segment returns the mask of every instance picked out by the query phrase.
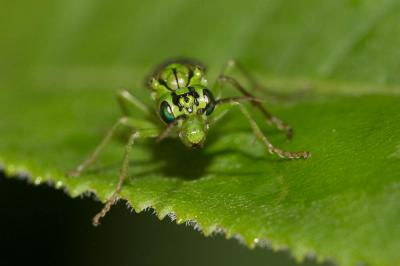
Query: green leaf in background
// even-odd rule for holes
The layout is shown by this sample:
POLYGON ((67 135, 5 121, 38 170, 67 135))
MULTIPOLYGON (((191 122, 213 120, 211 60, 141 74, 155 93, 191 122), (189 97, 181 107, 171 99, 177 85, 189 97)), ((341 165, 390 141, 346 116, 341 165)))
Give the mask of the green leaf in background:
POLYGON ((142 85, 144 76, 154 65, 171 56, 186 56, 199 58, 209 66, 212 79, 228 58, 237 58, 260 76, 264 83, 280 94, 287 91, 286 100, 273 100, 269 106, 273 112, 294 126, 295 132, 294 140, 288 143, 281 134, 261 123, 263 129, 277 146, 290 150, 307 149, 314 155, 308 160, 292 161, 282 160, 268 154, 262 145, 255 141, 247 122, 235 111, 213 129, 205 148, 198 151, 187 150, 178 140, 169 140, 157 145, 150 141, 142 141, 135 146, 131 161, 131 178, 125 186, 121 195, 138 211, 153 207, 161 219, 168 215, 180 222, 192 222, 207 235, 222 231, 229 237, 238 237, 249 246, 266 245, 276 249, 286 247, 299 259, 310 253, 321 259, 330 258, 342 265, 354 265, 360 261, 370 265, 400 265, 400 182, 400 60, 400 22, 400 3, 396 1, 223 1, 207 2, 193 1, 93 1, 2 2, 0 21, 0 138, 0 161, 10 176, 20 172, 28 173, 37 184, 50 180, 57 188, 64 187, 72 197, 91 190, 104 201, 115 188, 124 141, 116 137, 91 172, 80 178, 67 178, 64 174, 78 164, 94 147, 119 114, 114 98, 115 90, 128 86, 135 95, 148 101, 148 93, 142 85))

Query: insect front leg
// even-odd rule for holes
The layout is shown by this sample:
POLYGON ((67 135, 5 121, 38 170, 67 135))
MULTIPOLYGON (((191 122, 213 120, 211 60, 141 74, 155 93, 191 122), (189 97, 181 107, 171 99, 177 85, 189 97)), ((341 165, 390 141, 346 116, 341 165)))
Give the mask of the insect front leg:
POLYGON ((158 143, 162 142, 165 138, 170 137, 173 131, 177 124, 176 122, 174 123, 172 123, 168 124, 166 128, 158 135, 156 139, 156 143, 158 143))
POLYGON ((158 118, 152 110, 144 103, 132 94, 127 90, 123 90, 117 93, 117 101, 122 111, 126 116, 130 116, 134 113, 140 113, 148 116, 152 118, 152 120, 157 121, 158 121, 158 118))
POLYGON ((254 119, 247 110, 240 102, 233 98, 228 98, 227 100, 223 99, 217 102, 217 108, 220 107, 220 111, 218 112, 225 113, 234 107, 239 107, 240 111, 246 118, 250 124, 256 137, 266 146, 271 154, 276 154, 282 158, 297 159, 302 158, 306 159, 312 155, 306 151, 294 151, 296 152, 285 151, 275 147, 268 139, 265 135, 261 130, 254 119))
POLYGON ((129 118, 127 117, 122 117, 118 119, 118 120, 109 130, 105 135, 101 141, 90 155, 90 156, 86 158, 87 159, 72 171, 68 173, 68 176, 78 177, 79 176, 92 164, 96 161, 99 155, 104 148, 109 142, 112 137, 119 126, 126 124, 126 123, 129 118))
POLYGON ((220 75, 217 80, 220 84, 219 86, 222 88, 224 84, 228 83, 230 84, 241 93, 247 97, 253 98, 255 99, 250 101, 253 106, 259 110, 266 120, 267 123, 275 125, 278 129, 284 131, 288 139, 291 139, 293 135, 293 131, 292 127, 287 124, 277 117, 271 114, 262 104, 260 100, 256 100, 257 98, 242 86, 237 80, 230 76, 224 75, 220 75))
POLYGON ((136 130, 131 134, 127 143, 125 146, 125 151, 124 153, 120 171, 119 178, 116 188, 111 196, 106 202, 104 206, 100 212, 94 216, 92 222, 94 226, 98 226, 100 223, 100 219, 104 217, 110 209, 116 202, 118 200, 119 194, 126 179, 128 175, 129 163, 129 156, 131 153, 134 144, 137 139, 142 138, 156 138, 159 134, 159 130, 155 128, 154 129, 150 128, 151 129, 140 130, 136 130))
POLYGON ((110 141, 116 131, 120 126, 124 126, 130 128, 158 128, 152 121, 141 119, 137 119, 125 116, 118 119, 116 123, 110 128, 101 141, 96 147, 92 153, 77 167, 72 171, 68 173, 68 176, 78 177, 91 165, 98 159, 98 157, 110 141))

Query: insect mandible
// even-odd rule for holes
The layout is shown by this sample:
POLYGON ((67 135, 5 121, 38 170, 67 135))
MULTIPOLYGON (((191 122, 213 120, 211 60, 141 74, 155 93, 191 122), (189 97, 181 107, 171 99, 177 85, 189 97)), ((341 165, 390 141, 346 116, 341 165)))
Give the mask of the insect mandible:
POLYGON ((289 152, 277 148, 271 144, 243 103, 248 102, 262 114, 268 124, 274 125, 285 133, 290 140, 293 132, 290 126, 271 114, 263 105, 260 99, 256 97, 251 93, 234 78, 226 73, 235 67, 254 88, 257 84, 253 76, 234 60, 229 61, 210 90, 205 73, 205 68, 201 63, 194 60, 183 59, 169 61, 160 65, 147 80, 147 84, 151 91, 152 98, 156 107, 156 112, 151 108, 147 106, 126 90, 121 91, 118 95, 118 101, 124 114, 110 129, 89 157, 73 171, 68 174, 72 176, 79 176, 96 160, 103 149, 111 139, 118 127, 124 126, 133 130, 125 147, 118 183, 113 193, 99 213, 95 215, 92 222, 96 226, 116 202, 125 180, 128 176, 129 156, 136 140, 142 138, 155 138, 157 143, 168 137, 179 137, 183 144, 191 148, 198 148, 203 146, 210 126, 214 124, 232 108, 238 108, 247 120, 255 135, 265 146, 271 154, 275 154, 283 158, 296 159, 310 157, 310 153, 306 151, 289 152), (158 122, 134 119, 129 115, 128 106, 132 106, 143 113, 158 118, 158 122), (219 95, 225 84, 229 84, 239 92, 242 96, 223 98, 219 95))

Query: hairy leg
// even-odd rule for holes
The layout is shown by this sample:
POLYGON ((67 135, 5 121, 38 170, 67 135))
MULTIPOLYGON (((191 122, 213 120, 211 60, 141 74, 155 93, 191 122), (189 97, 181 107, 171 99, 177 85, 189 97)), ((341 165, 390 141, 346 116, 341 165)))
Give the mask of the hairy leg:
POLYGON ((109 129, 103 138, 90 155, 79 165, 75 169, 68 173, 68 176, 78 177, 90 166, 96 161, 101 153, 110 141, 116 131, 120 126, 124 126, 133 129, 142 128, 151 129, 158 132, 161 130, 151 121, 140 119, 134 119, 126 116, 118 119, 116 123, 109 129))
POLYGON ((287 101, 292 101, 297 100, 304 97, 312 88, 310 84, 305 87, 304 86, 299 90, 295 92, 289 94, 284 94, 273 91, 263 84, 261 84, 253 74, 244 67, 241 63, 234 59, 227 60, 228 61, 223 69, 222 74, 226 75, 230 75, 229 72, 233 70, 237 70, 241 74, 251 87, 253 90, 262 92, 268 94, 268 98, 271 100, 280 101, 284 100, 287 101))
POLYGON ((255 77, 241 64, 236 60, 234 59, 229 59, 222 71, 222 75, 230 75, 229 72, 236 69, 241 74, 254 90, 264 91, 268 88, 259 83, 255 77))
POLYGON ((261 130, 254 119, 253 119, 248 111, 241 105, 239 105, 239 107, 244 116, 247 118, 256 136, 268 149, 271 154, 276 154, 280 157, 283 158, 287 158, 294 159, 303 158, 305 159, 311 156, 310 152, 305 151, 301 151, 291 152, 282 150, 275 147, 271 144, 265 135, 261 130))
MULTIPOLYGON (((136 139, 141 138, 156 138, 160 133, 159 128, 150 126, 140 130, 135 130, 130 136, 128 142, 125 147, 125 152, 123 158, 120 172, 119 176, 119 180, 115 189, 111 197, 107 201, 103 208, 93 219, 93 225, 99 225, 99 220, 104 217, 111 207, 116 201, 118 199, 118 195, 128 174, 129 158, 130 153, 133 145, 136 139)), ((77 176, 81 175, 83 171, 87 169, 92 163, 96 161, 98 157, 101 152, 109 142, 119 125, 123 125, 131 128, 135 128, 135 124, 141 120, 134 120, 127 117, 123 117, 118 120, 106 134, 100 143, 88 158, 73 171, 68 176, 77 176)), ((142 123, 137 124, 145 124, 149 125, 149 121, 142 121, 142 123)))
MULTIPOLYGON (((125 116, 118 119, 118 120, 110 129, 103 138, 101 142, 97 146, 90 156, 74 170, 68 173, 69 176, 79 176, 92 164, 96 161, 99 155, 104 148, 109 142, 112 137, 119 126, 124 125, 131 128, 140 128, 155 127, 154 122, 152 119, 147 120, 143 119, 139 119, 129 118, 130 110, 137 111, 146 115, 151 115, 152 113, 149 108, 142 102, 126 90, 121 90, 117 95, 117 100, 125 116)), ((152 118, 155 118, 154 114, 152 118)))
POLYGON ((122 111, 126 116, 131 116, 133 112, 134 113, 139 113, 147 116, 151 118, 152 121, 158 121, 158 117, 157 116, 147 105, 137 98, 127 90, 123 90, 117 93, 117 101, 122 111))
POLYGON ((296 152, 285 151, 275 147, 268 139, 265 135, 261 130, 254 119, 243 105, 237 99, 231 98, 227 98, 225 99, 221 99, 218 103, 216 108, 218 108, 217 117, 211 122, 217 122, 219 114, 224 114, 234 107, 238 107, 242 113, 246 118, 252 128, 255 135, 268 149, 271 154, 276 154, 280 157, 283 158, 296 159, 303 158, 305 159, 310 157, 312 155, 306 151, 294 151, 296 152))
POLYGON ((137 139, 142 138, 154 138, 158 136, 159 132, 155 129, 148 129, 144 130, 140 130, 136 131, 131 134, 127 143, 125 147, 125 151, 124 153, 120 171, 119 178, 116 188, 111 196, 106 202, 104 206, 100 212, 94 216, 92 222, 94 226, 98 226, 100 223, 100 219, 104 217, 110 209, 116 202, 118 200, 119 194, 126 179, 128 175, 129 165, 129 156, 132 150, 134 144, 137 139))
POLYGON ((224 84, 228 83, 230 84, 241 93, 245 96, 250 98, 254 98, 255 99, 250 101, 253 106, 259 110, 266 120, 267 123, 275 125, 278 129, 284 131, 289 139, 293 137, 293 132, 292 128, 277 117, 273 115, 265 108, 260 100, 256 100, 257 98, 242 86, 237 80, 230 76, 222 75, 220 75, 217 82, 221 83, 218 85, 221 89, 222 88, 224 84))
POLYGON ((109 142, 118 127, 125 124, 128 118, 126 117, 122 117, 117 120, 117 121, 109 130, 105 135, 101 141, 96 147, 92 153, 77 167, 72 171, 68 173, 68 176, 72 176, 77 177, 81 175, 88 167, 96 161, 99 155, 109 142))
POLYGON ((176 123, 171 123, 169 124, 168 124, 166 128, 158 135, 156 139, 156 143, 160 143, 162 141, 166 138, 170 136, 173 130, 176 125, 176 123))

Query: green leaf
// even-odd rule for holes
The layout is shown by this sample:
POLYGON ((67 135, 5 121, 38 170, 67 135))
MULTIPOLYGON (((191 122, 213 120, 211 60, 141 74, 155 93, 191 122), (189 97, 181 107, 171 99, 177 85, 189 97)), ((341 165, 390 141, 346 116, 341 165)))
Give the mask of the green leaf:
MULTIPOLYGON (((120 114, 114 99, 115 90, 128 86, 134 94, 150 103, 148 92, 142 85, 142 80, 151 67, 172 56, 187 56, 200 58, 210 67, 210 82, 228 58, 237 57, 275 93, 267 107, 293 126, 295 131, 294 139, 288 143, 282 134, 264 124, 258 116, 257 121, 276 146, 289 150, 308 150, 313 153, 309 160, 289 161, 270 155, 260 143, 256 142, 247 121, 236 111, 212 129, 204 150, 188 150, 177 140, 168 140, 160 144, 144 140, 135 145, 131 160, 131 176, 121 194, 137 212, 152 207, 161 219, 168 215, 177 221, 195 224, 206 235, 222 231, 229 237, 237 237, 250 246, 267 245, 277 249, 286 247, 299 259, 310 253, 321 259, 330 258, 342 265, 353 265, 361 261, 371 265, 399 265, 400 207, 400 88, 399 65, 400 25, 398 21, 400 6, 399 1, 245 1, 218 1, 211 3, 192 1, 121 1, 119 5, 105 1, 59 1, 27 3, 9 2, 0 9, 0 51, 2 59, 0 63, 0 161, 9 177, 21 172, 28 174, 36 185, 50 180, 56 188, 65 188, 73 198, 89 190, 105 201, 115 187, 125 139, 116 137, 90 172, 79 178, 69 178, 64 175, 84 159, 120 114)), ((112 212, 105 219, 112 219, 112 212)))

